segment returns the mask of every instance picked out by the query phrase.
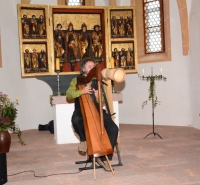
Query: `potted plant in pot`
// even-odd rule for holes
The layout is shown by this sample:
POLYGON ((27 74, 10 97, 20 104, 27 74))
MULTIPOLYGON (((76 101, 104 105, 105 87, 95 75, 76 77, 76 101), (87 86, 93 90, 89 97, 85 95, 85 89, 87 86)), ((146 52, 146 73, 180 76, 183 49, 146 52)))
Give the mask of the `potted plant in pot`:
POLYGON ((16 101, 11 101, 11 99, 7 97, 9 96, 5 94, 4 95, 1 91, 0 93, 0 152, 5 152, 5 153, 9 152, 10 145, 11 139, 9 132, 10 131, 17 134, 19 141, 18 141, 21 145, 25 145, 21 137, 21 131, 17 124, 15 124, 15 120, 17 113, 16 105, 18 105, 18 99, 14 100, 16 101))

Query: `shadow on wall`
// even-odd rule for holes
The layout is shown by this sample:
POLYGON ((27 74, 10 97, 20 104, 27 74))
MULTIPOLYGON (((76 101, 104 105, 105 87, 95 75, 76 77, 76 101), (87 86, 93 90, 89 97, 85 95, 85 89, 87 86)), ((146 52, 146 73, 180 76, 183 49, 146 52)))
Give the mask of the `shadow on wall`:
POLYGON ((125 86, 125 81, 124 81, 120 83, 116 83, 115 81, 114 87, 116 92, 120 92, 124 90, 125 86))

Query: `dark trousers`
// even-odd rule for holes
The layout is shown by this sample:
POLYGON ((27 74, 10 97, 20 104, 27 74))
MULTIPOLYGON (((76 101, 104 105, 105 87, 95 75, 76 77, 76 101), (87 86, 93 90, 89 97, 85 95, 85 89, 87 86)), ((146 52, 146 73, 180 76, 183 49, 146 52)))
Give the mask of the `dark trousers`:
MULTIPOLYGON (((107 132, 108 136, 109 137, 112 148, 114 149, 115 146, 117 141, 118 132, 118 128, 116 124, 115 124, 111 118, 111 116, 107 114, 105 110, 103 110, 104 126, 107 132)), ((73 114, 72 117, 72 124, 76 133, 79 135, 80 139, 81 142, 86 141, 84 129, 82 114, 80 109, 76 109, 73 114)), ((112 154, 111 154, 109 155, 108 156, 109 160, 112 160, 112 154)), ((106 159, 103 155, 101 158, 102 161, 105 161, 106 159)))

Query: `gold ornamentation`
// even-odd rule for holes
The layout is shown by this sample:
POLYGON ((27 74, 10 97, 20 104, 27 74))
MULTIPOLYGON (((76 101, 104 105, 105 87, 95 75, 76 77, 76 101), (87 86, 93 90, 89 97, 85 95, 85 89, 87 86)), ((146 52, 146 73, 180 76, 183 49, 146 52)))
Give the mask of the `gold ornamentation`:
POLYGON ((34 48, 35 49, 36 49, 37 52, 41 52, 39 51, 44 50, 46 53, 46 45, 44 44, 23 44, 22 49, 24 53, 27 48, 31 54, 34 48))
POLYGON ((42 10, 38 10, 37 8, 37 10, 23 9, 22 8, 20 15, 21 13, 21 18, 23 18, 23 15, 27 15, 27 18, 32 18, 32 15, 35 15, 37 19, 38 17, 39 19, 40 15, 43 15, 44 17, 44 11, 42 10))
POLYGON ((132 18, 132 11, 111 11, 111 19, 114 15, 116 18, 116 19, 120 19, 120 17, 123 17, 123 19, 126 19, 127 17, 128 16, 132 18))
POLYGON ((68 24, 71 22, 73 24, 74 30, 80 30, 81 28, 82 23, 85 22, 87 25, 87 29, 89 30, 93 30, 94 25, 98 24, 101 25, 100 19, 100 15, 98 14, 65 14, 54 14, 53 17, 53 21, 54 29, 56 29, 56 25, 60 23, 61 25, 62 23, 62 30, 67 30, 68 24))

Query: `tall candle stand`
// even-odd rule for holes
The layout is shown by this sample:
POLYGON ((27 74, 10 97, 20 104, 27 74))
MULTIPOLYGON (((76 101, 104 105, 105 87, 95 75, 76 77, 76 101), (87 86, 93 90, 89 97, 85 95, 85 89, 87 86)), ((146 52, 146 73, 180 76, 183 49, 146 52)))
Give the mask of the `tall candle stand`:
POLYGON ((60 70, 56 70, 57 76, 57 96, 60 96, 61 95, 60 90, 60 81, 59 76, 60 70))
POLYGON ((141 80, 148 81, 146 82, 150 81, 149 94, 149 99, 144 102, 143 101, 142 108, 146 105, 147 105, 148 100, 152 102, 152 120, 153 128, 153 132, 150 133, 145 136, 144 139, 150 135, 153 134, 155 137, 155 135, 159 136, 162 140, 162 138, 159 134, 154 131, 154 109, 160 102, 158 100, 156 95, 155 94, 155 80, 162 81, 160 80, 165 81, 168 79, 166 77, 162 76, 162 68, 161 70, 161 74, 159 75, 154 75, 153 77, 153 68, 151 68, 151 76, 144 76, 144 69, 143 71, 143 75, 138 74, 138 76, 141 80))

